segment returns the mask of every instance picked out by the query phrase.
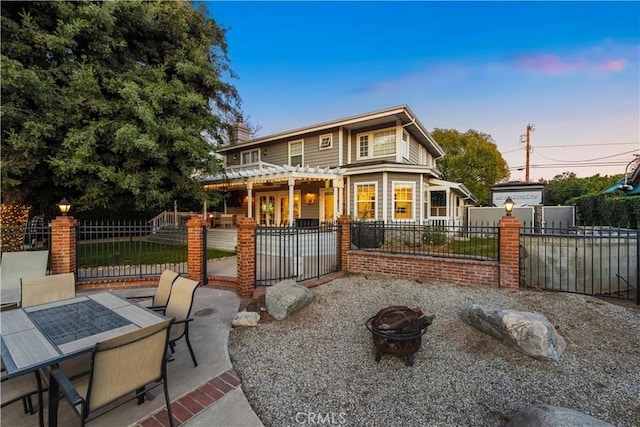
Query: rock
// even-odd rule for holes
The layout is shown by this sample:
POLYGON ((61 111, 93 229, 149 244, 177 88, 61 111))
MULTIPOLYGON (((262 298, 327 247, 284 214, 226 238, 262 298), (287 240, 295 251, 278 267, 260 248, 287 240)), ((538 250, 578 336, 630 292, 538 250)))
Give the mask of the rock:
POLYGON ((298 285, 294 280, 286 280, 266 289, 265 300, 267 312, 277 320, 282 320, 292 313, 308 304, 313 298, 313 294, 308 288, 298 285))
POLYGON ((556 331, 553 325, 542 315, 536 313, 513 311, 475 304, 463 310, 461 316, 463 321, 494 337, 499 339, 515 347, 520 351, 536 359, 551 360, 558 361, 566 346, 565 340, 556 331))
POLYGON ((525 408, 516 414, 507 425, 507 427, 555 427, 559 426, 574 427, 613 427, 612 425, 586 414, 580 412, 565 408, 546 405, 534 405, 525 408))
POLYGON ((260 315, 256 312, 251 312, 243 311, 237 313, 232 321, 232 326, 257 326, 260 319, 260 315))

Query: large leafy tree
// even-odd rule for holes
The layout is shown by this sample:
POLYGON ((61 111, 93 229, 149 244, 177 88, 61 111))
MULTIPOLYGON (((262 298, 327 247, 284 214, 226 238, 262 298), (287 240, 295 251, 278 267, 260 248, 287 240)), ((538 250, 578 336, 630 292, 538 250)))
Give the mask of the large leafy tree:
POLYGON ((194 178, 199 173, 214 173, 219 166, 212 152, 227 130, 222 117, 239 109, 239 98, 235 88, 224 80, 231 77, 224 30, 189 2, 146 2, 133 0, 113 2, 1 2, 2 140, 2 184, 3 198, 43 207, 54 205, 63 195, 71 199, 79 211, 106 212, 148 212, 170 206, 173 200, 202 200, 202 189, 194 178))
POLYGON ((595 195, 612 186, 621 179, 623 175, 606 176, 595 175, 590 177, 578 178, 574 172, 567 172, 557 175, 552 179, 548 181, 542 180, 540 182, 545 184, 545 192, 544 201, 546 205, 564 205, 569 204, 570 199, 588 195, 595 195))
POLYGON ((490 205, 490 187, 495 184, 509 177, 508 165, 498 150, 491 136, 475 130, 469 130, 464 133, 451 129, 435 129, 431 134, 447 154, 437 161, 437 166, 441 170, 443 178, 450 181, 463 183, 476 197, 479 205, 490 205))

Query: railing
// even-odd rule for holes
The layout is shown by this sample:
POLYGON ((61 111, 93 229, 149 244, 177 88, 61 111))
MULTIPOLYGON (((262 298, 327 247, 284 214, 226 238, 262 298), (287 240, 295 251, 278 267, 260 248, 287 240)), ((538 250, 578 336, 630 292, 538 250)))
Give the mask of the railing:
POLYGON ((164 211, 159 214, 153 218, 149 221, 152 227, 152 230, 155 231, 163 228, 172 227, 177 227, 184 226, 189 219, 194 216, 200 214, 195 212, 182 212, 168 211, 164 211))
POLYGON ((165 269, 170 269, 180 273, 187 273, 187 238, 186 227, 182 226, 169 231, 170 236, 163 232, 155 232, 151 223, 146 221, 87 221, 79 223, 77 235, 77 278, 135 277, 154 276, 160 275, 165 269))
POLYGON ((472 226, 438 225, 412 223, 386 223, 382 221, 360 221, 351 224, 351 246, 362 250, 400 254, 427 255, 454 258, 489 260, 498 260, 498 227, 480 224, 472 226))
POLYGON ((322 276, 337 271, 340 264, 339 259, 340 227, 335 223, 325 223, 321 225, 298 227, 256 227, 256 285, 266 286, 273 285, 282 280, 291 279, 297 281, 302 281, 322 276))
POLYGON ((561 223, 550 223, 541 227, 526 223, 522 228, 520 237, 521 255, 521 285, 529 287, 538 287, 543 289, 632 300, 640 304, 638 290, 640 283, 640 253, 639 230, 606 226, 592 227, 565 226, 561 223))
POLYGON ((266 162, 260 161, 258 162, 249 164, 237 165, 226 165, 225 167, 226 171, 235 172, 246 170, 262 169, 268 167, 277 167, 277 165, 266 162))

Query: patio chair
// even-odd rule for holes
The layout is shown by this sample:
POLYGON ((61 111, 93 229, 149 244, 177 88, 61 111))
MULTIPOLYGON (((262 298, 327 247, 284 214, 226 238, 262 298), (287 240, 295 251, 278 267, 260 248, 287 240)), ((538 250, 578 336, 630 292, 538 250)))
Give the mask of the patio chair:
MULTIPOLYGON (((14 403, 22 402, 24 413, 32 415, 37 412, 32 399, 33 395, 38 396, 39 410, 41 409, 43 400, 41 391, 42 385, 38 373, 30 373, 9 379, 3 365, 1 376, 0 396, 1 396, 0 408, 3 408, 14 403)), ((39 419, 39 425, 44 426, 42 415, 39 419)))
POLYGON ((163 308, 167 305, 173 284, 179 276, 179 274, 173 271, 166 269, 161 275, 155 294, 153 295, 136 296, 128 297, 128 299, 147 299, 151 302, 145 301, 140 302, 140 304, 149 308, 163 308))
POLYGON ((21 279, 29 277, 40 277, 46 275, 47 265, 49 254, 47 249, 42 251, 6 252, 2 254, 2 258, 0 264, 0 280, 2 284, 0 291, 0 302, 3 306, 12 304, 16 305, 20 303, 21 293, 21 279))
POLYGON ((22 306, 27 307, 61 300, 74 298, 76 296, 75 277, 74 273, 67 273, 38 277, 25 277, 21 279, 22 286, 21 287, 22 306))
POLYGON ((84 377, 74 382, 60 369, 53 370, 51 374, 50 393, 50 414, 57 414, 59 390, 61 390, 74 411, 80 418, 82 426, 133 399, 137 399, 139 405, 143 403, 147 392, 153 388, 163 385, 166 405, 170 426, 174 426, 167 381, 166 356, 170 328, 175 319, 170 318, 160 323, 133 331, 124 335, 96 344, 91 354, 91 369, 88 377, 84 377))
POLYGON ((175 342, 184 337, 186 341, 194 366, 198 366, 196 358, 189 339, 189 323, 195 319, 189 318, 193 303, 196 289, 200 283, 196 281, 180 277, 174 283, 170 297, 165 312, 165 316, 170 317, 175 317, 177 321, 171 326, 169 345, 171 352, 175 353, 175 342))

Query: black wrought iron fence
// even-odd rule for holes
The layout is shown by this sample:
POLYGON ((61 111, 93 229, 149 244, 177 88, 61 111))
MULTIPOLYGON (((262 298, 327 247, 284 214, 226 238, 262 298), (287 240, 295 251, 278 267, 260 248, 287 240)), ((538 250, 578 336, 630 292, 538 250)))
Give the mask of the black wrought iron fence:
POLYGON ((421 224, 412 222, 400 223, 386 223, 382 221, 358 221, 351 224, 351 246, 362 250, 402 254, 427 255, 454 258, 489 260, 498 260, 498 228, 494 225, 477 224, 472 226, 461 226, 441 224, 421 224))
POLYGON ((605 226, 568 226, 561 223, 552 223, 535 226, 531 224, 523 224, 520 237, 520 257, 521 285, 558 291, 616 298, 635 301, 640 304, 638 289, 640 282, 640 260, 639 230, 635 229, 605 226))
POLYGON ((256 285, 265 286, 273 285, 285 279, 301 281, 317 278, 338 270, 340 264, 339 260, 340 228, 337 223, 327 223, 312 225, 305 223, 298 227, 256 227, 256 285))
POLYGON ((155 230, 148 221, 84 221, 79 224, 77 234, 77 270, 78 278, 133 277, 154 276, 159 275, 166 269, 170 269, 180 273, 187 273, 187 234, 186 227, 171 227, 155 230))

